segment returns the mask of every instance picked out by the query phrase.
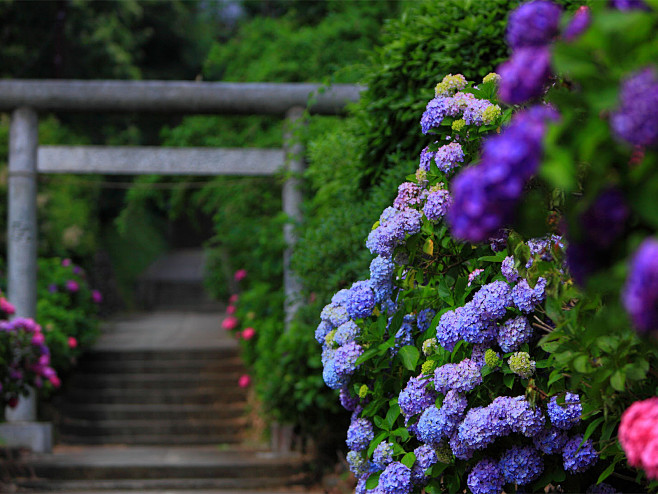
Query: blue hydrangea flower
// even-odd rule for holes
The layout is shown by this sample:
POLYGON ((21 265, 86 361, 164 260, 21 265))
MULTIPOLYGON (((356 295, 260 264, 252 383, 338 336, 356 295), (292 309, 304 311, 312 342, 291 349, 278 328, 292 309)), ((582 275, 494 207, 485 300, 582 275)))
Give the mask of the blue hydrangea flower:
POLYGON ((382 470, 384 470, 388 464, 392 462, 393 460, 394 447, 393 443, 388 442, 384 441, 379 444, 375 449, 373 453, 373 460, 374 464, 382 470))
POLYGON ((561 236, 552 234, 545 237, 531 239, 527 241, 527 246, 529 247, 531 258, 526 265, 526 269, 532 266, 532 258, 536 256, 545 261, 550 261, 554 259, 553 253, 555 248, 564 249, 564 244, 561 236))
POLYGON ((531 446, 511 446, 513 447, 504 452, 499 462, 499 467, 506 481, 510 483, 515 483, 519 485, 526 485, 535 480, 542 474, 544 466, 543 462, 537 450, 531 446))
POLYGON ((429 478, 425 473, 430 468, 437 463, 438 459, 436 451, 430 445, 424 444, 415 449, 414 452, 416 459, 412 469, 412 482, 416 485, 424 485, 429 478))
POLYGON ((403 211, 398 210, 394 208, 387 208, 380 217, 380 223, 378 227, 371 231, 365 244, 371 252, 390 258, 396 246, 404 241, 405 235, 419 233, 422 222, 422 214, 418 211, 414 209, 408 208, 403 211))
POLYGON ((567 430, 580 422, 582 413, 582 406, 580 402, 580 398, 578 394, 567 392, 565 396, 563 404, 558 404, 556 395, 552 397, 547 405, 547 409, 550 421, 556 427, 563 430, 567 430))
POLYGON ((485 352, 489 349, 489 345, 485 344, 478 345, 474 345, 470 358, 471 361, 475 363, 478 367, 482 368, 485 364, 485 352))
POLYGON ((462 460, 470 460, 472 457, 475 450, 468 445, 460 436, 459 432, 455 432, 450 438, 449 443, 450 448, 455 457, 462 460))
POLYGON ((395 341, 394 346, 391 350, 392 354, 396 354, 399 349, 400 348, 407 345, 414 345, 414 341, 413 336, 415 332, 414 323, 415 325, 416 318, 413 314, 408 314, 404 316, 403 321, 401 326, 395 335, 395 341))
POLYGON ((561 8, 557 5, 551 2, 544 0, 537 0, 523 4, 510 13, 507 27, 506 39, 511 49, 516 49, 529 46, 544 46, 549 44, 558 33, 561 12, 561 8))
POLYGON ((426 172, 430 171, 431 162, 435 155, 435 151, 430 151, 429 146, 423 149, 420 156, 420 160, 419 169, 426 172))
POLYGON ((434 157, 436 163, 439 169, 445 173, 448 173, 458 166, 458 163, 464 163, 464 153, 462 147, 459 143, 454 142, 443 146, 439 148, 434 157))
POLYGON ((427 308, 429 309, 424 309, 419 312, 417 318, 416 323, 418 328, 420 332, 424 332, 429 328, 434 317, 436 313, 435 309, 427 308))
POLYGON ((581 445, 583 439, 583 435, 577 435, 567 441, 562 450, 564 467, 567 472, 574 473, 584 472, 592 466, 598 461, 598 454, 594 448, 593 443, 590 438, 581 445))
POLYGON ((370 316, 375 305, 375 296, 369 280, 365 281, 358 281, 353 284, 349 292, 346 303, 347 314, 353 319, 358 319, 370 316))
POLYGON ((444 413, 455 421, 461 421, 461 420, 468 405, 467 399, 465 397, 455 390, 450 390, 445 395, 441 409, 442 409, 444 413))
POLYGON ((505 483, 503 475, 498 466, 497 462, 489 458, 485 458, 474 466, 469 475, 467 480, 467 484, 470 490, 474 494, 500 494, 505 483))
POLYGON ((349 289, 341 289, 333 295, 333 296, 330 302, 338 305, 342 305, 344 306, 347 300, 347 298, 349 294, 349 289))
POLYGON ((363 353, 363 348, 355 342, 350 342, 338 348, 334 356, 334 365, 336 374, 340 377, 348 376, 354 373, 357 367, 356 361, 363 353))
POLYGON ((445 216, 451 201, 450 193, 444 189, 439 187, 434 190, 431 190, 427 196, 426 201, 423 207, 423 212, 426 218, 431 221, 436 222, 445 216))
POLYGON ((321 321, 317 328, 315 332, 315 339, 319 344, 323 344, 328 333, 333 330, 333 327, 329 321, 321 321))
POLYGON ((523 279, 512 289, 512 299, 515 306, 523 312, 528 313, 532 312, 535 308, 535 307, 543 302, 545 298, 545 290, 547 282, 545 278, 540 277, 537 282, 534 288, 530 288, 527 280, 523 279))
POLYGON ((388 465, 379 478, 379 486, 385 494, 408 494, 412 491, 411 470, 406 466, 400 462, 393 462, 388 465))
POLYGON ((322 351, 321 361, 324 367, 329 361, 333 361, 334 359, 335 353, 337 349, 329 347, 330 346, 324 345, 323 344, 322 351))
POLYGON ((568 439, 566 433, 560 429, 554 428, 546 428, 533 437, 533 443, 538 450, 546 454, 555 454, 561 452, 563 447, 568 439))
POLYGON ((503 261, 501 265, 501 272, 508 282, 515 283, 519 278, 519 274, 517 270, 514 265, 515 264, 515 260, 513 256, 507 256, 503 261))
POLYGON ((505 410, 507 422, 512 432, 516 432, 522 434, 527 437, 533 437, 543 430, 545 423, 545 419, 540 408, 533 409, 529 402, 522 396, 516 397, 499 397, 494 400, 494 404, 498 404, 499 407, 505 410))
POLYGON ((640 245, 631 259, 629 271, 621 296, 624 307, 628 313, 636 329, 641 332, 653 331, 658 330, 658 240, 651 238, 647 238, 640 245))
POLYGON ((448 436, 456 427, 456 421, 444 411, 434 406, 430 406, 422 413, 417 424, 417 436, 420 441, 432 445, 436 445, 440 443, 443 438, 448 436))
POLYGON ((475 294, 472 300, 473 305, 477 307, 482 317, 489 320, 497 320, 501 318, 506 314, 506 310, 511 304, 511 290, 508 284, 502 281, 495 281, 481 287, 475 294))
POLYGON ((453 350, 456 344, 461 338, 458 325, 458 315, 456 311, 448 311, 442 315, 438 324, 436 337, 438 344, 446 350, 450 352, 453 350))
POLYGON ((402 414, 408 419, 413 416, 423 412, 427 408, 433 405, 436 399, 437 395, 430 383, 429 377, 422 374, 417 377, 411 377, 403 390, 399 393, 398 402, 402 414))
POLYGON ((533 334, 533 328, 525 316, 518 316, 504 322, 498 329, 497 341, 502 351, 506 353, 512 352, 518 350, 523 343, 529 342, 533 334))
POLYGON ((423 134, 427 134, 431 129, 439 126, 445 117, 449 115, 450 111, 449 104, 451 98, 445 97, 438 97, 429 101, 426 107, 426 109, 421 118, 421 129, 423 134))
POLYGON ((620 106, 611 116, 611 127, 616 135, 632 145, 653 148, 658 146, 658 117, 655 110, 658 105, 658 73, 653 67, 648 66, 632 74, 622 82, 619 94, 620 106))
POLYGON ((622 494, 613 487, 609 484, 605 483, 598 484, 593 484, 586 490, 586 494, 622 494))
POLYGON ((340 346, 346 345, 348 343, 356 341, 361 332, 360 328, 357 324, 350 320, 338 327, 334 336, 334 342, 340 346))
POLYGON ((321 320, 330 323, 333 327, 332 329, 337 327, 348 321, 349 317, 346 309, 343 305, 336 303, 332 302, 324 307, 321 313, 321 320))
POLYGON ((349 451, 346 457, 347 461, 350 471, 354 474, 357 479, 366 479, 369 474, 376 470, 375 466, 366 458, 360 452, 354 451, 349 451))
MULTIPOLYGON (((486 407, 479 407, 471 408, 466 414, 465 418, 458 427, 458 438, 463 444, 464 449, 472 451, 483 449, 492 443, 498 438, 509 434, 511 430, 505 409, 497 404, 491 404, 486 407)), ((456 452, 455 455, 459 457, 456 452)))
POLYGON ((464 340, 470 343, 478 344, 489 343, 495 340, 497 329, 495 325, 491 320, 483 318, 480 308, 472 301, 466 304, 462 307, 458 307, 455 311, 457 318, 456 323, 459 336, 464 340))
POLYGON ((346 443, 349 448, 354 451, 361 451, 367 448, 370 442, 374 437, 373 426, 366 418, 355 418, 352 422, 348 429, 346 443))
POLYGON ((391 297, 393 288, 392 282, 392 278, 395 267, 395 265, 392 260, 378 255, 370 264, 370 275, 371 286, 375 294, 375 302, 381 302, 391 297))
POLYGON ((452 390, 459 392, 469 392, 482 382, 482 378, 479 365, 469 359, 465 359, 457 364, 445 364, 435 370, 434 381, 436 390, 445 394, 452 390))
POLYGON ((324 364, 323 373, 323 379, 326 385, 331 389, 339 389, 347 383, 349 376, 345 375, 339 375, 336 369, 336 363, 334 359, 330 359, 324 364))

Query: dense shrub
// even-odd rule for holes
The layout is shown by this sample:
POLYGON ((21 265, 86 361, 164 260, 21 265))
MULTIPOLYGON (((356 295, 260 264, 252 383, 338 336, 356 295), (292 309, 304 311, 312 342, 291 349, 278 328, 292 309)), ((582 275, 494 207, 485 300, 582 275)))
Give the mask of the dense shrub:
MULTIPOLYGON (((323 345, 323 378, 329 387, 341 390, 341 405, 354 412, 347 436, 349 466, 360 480, 356 492, 460 492, 543 491, 550 486, 569 492, 624 492, 658 488, 639 472, 630 472, 614 434, 624 409, 633 401, 655 395, 655 383, 645 379, 658 365, 658 348, 644 336, 658 331, 655 303, 658 291, 654 216, 656 195, 651 192, 657 168, 658 122, 652 103, 657 90, 655 29, 658 17, 642 3, 610 2, 627 12, 609 11, 600 3, 593 14, 583 9, 561 29, 562 40, 552 44, 559 28, 560 10, 548 2, 533 2, 514 12, 507 36, 514 53, 501 68, 500 100, 521 104, 546 92, 556 108, 531 102, 506 124, 508 111, 492 119, 490 82, 471 92, 482 101, 453 91, 464 88, 465 80, 447 76, 423 114, 420 127, 435 140, 421 154, 419 171, 400 187, 392 207, 386 209, 369 234, 366 246, 378 256, 370 265, 370 278, 336 294, 322 312, 315 339, 323 345), (559 75, 524 64, 530 49, 537 60, 551 59, 559 75), (489 131, 496 130, 478 150, 477 142, 489 131), (540 231, 545 237, 524 240, 540 231), (454 144, 443 145, 447 133, 454 144)), ((625 412, 619 435, 631 466, 644 468, 649 478, 655 480, 655 401, 646 399, 625 412)))

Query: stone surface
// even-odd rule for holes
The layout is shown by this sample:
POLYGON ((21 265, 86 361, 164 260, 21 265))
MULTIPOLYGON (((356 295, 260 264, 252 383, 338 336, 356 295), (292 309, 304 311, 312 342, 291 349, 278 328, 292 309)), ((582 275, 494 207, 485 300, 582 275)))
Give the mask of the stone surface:
POLYGON ((43 173, 90 173, 132 175, 148 174, 171 175, 257 175, 273 175, 284 167, 284 152, 279 149, 259 149, 183 148, 106 146, 41 146, 38 150, 38 172, 43 173))
POLYGON ((24 447, 38 453, 48 453, 52 451, 53 445, 52 439, 53 435, 52 424, 48 423, 40 423, 32 421, 30 422, 24 422, 0 423, 0 439, 5 446, 14 447, 24 447))

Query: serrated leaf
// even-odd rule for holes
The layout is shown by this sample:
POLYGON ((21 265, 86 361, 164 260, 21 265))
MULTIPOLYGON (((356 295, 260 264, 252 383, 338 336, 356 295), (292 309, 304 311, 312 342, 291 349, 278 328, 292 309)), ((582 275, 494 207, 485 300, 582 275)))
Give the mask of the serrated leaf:
POLYGON ((411 469, 413 466, 416 460, 415 454, 413 452, 409 452, 402 458, 401 463, 411 469))
POLYGON ((408 430, 404 427, 400 427, 391 432, 391 436, 395 436, 400 438, 402 442, 406 442, 409 439, 410 435, 408 430))
POLYGON ((398 354, 405 368, 411 371, 414 371, 417 365, 420 355, 418 348, 410 345, 406 345, 399 349, 398 354))
POLYGON ((390 427, 387 422, 383 418, 379 416, 375 416, 373 419, 374 422, 377 427, 386 431, 390 431, 390 427))

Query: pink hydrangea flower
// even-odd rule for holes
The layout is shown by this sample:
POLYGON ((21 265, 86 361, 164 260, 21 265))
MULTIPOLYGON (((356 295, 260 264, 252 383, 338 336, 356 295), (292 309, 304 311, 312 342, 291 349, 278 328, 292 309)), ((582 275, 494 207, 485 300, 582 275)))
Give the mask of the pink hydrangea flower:
POLYGON ((34 345, 43 345, 45 342, 45 338, 43 334, 39 332, 38 332, 33 335, 31 342, 34 345))
POLYGON ((221 324, 222 328, 228 331, 228 330, 232 330, 236 328, 238 324, 238 320, 236 317, 232 316, 228 316, 223 320, 221 324))
POLYGON ((0 297, 0 310, 9 315, 15 313, 15 308, 6 298, 2 297, 0 297))
POLYGON ((71 336, 72 337, 68 337, 68 344, 69 348, 76 348, 78 345, 77 339, 76 338, 71 336))
POLYGON ((229 304, 236 304, 239 298, 238 294, 232 294, 229 299, 229 304))
POLYGON ((246 340, 250 340, 255 336, 256 332, 254 328, 250 327, 247 328, 246 327, 242 333, 242 337, 246 340))
POLYGON ((100 304, 102 302, 103 298, 101 292, 97 290, 92 290, 92 299, 96 304, 100 304))
POLYGON ((235 281, 239 281, 238 282, 244 279, 247 275, 247 271, 244 269, 240 269, 235 272, 234 277, 235 281))
POLYGON ((634 403, 623 413, 619 427, 618 438, 631 466, 645 469, 648 476, 653 479, 658 479, 658 396, 634 403))
POLYGON ((248 387, 251 383, 251 378, 249 375, 245 374, 241 375, 238 381, 238 383, 239 387, 244 388, 248 387))
POLYGON ((71 259, 67 258, 65 259, 63 259, 61 263, 62 266, 65 267, 71 266, 72 263, 71 259))
POLYGON ((231 315, 235 313, 236 311, 236 307, 233 305, 229 305, 226 310, 227 314, 231 315))
POLYGON ((77 281, 73 280, 67 280, 66 284, 66 288, 69 292, 74 293, 78 291, 79 289, 79 285, 77 281))

